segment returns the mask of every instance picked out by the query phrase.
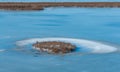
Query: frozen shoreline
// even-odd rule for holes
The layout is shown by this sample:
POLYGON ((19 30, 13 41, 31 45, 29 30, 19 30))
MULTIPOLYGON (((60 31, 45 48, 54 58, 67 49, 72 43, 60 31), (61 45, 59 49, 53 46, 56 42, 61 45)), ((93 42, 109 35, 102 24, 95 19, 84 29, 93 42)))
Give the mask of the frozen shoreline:
POLYGON ((96 8, 110 7, 108 8, 117 7, 119 8, 120 6, 120 2, 0 2, 0 9, 7 10, 44 10, 44 8, 49 7, 82 7, 89 8, 87 7, 91 8, 98 7, 96 8))

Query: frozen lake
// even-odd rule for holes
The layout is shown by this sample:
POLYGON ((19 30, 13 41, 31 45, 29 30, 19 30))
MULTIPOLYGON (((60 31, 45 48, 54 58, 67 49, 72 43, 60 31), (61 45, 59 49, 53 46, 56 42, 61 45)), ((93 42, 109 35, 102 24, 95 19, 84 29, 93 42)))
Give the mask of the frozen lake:
MULTIPOLYGON (((0 72, 52 72, 120 72, 120 55, 119 51, 120 39, 120 8, 64 8, 60 7, 62 8, 46 8, 45 10, 41 11, 29 11, 31 12, 23 11, 0 11, 0 72), (118 51, 116 52, 105 53, 97 54, 81 54, 63 55, 65 56, 59 55, 37 55, 33 52, 28 49, 29 50, 26 49, 21 51, 14 49, 18 47, 15 45, 17 41, 23 41, 27 39, 31 41, 33 41, 30 39, 37 38, 45 38, 49 37, 62 37, 69 38, 84 39, 110 45, 111 46, 116 47, 118 51), (6 51, 3 50, 8 50, 6 51)), ((8 1, 6 0, 0 0, 1 1, 8 1)), ((110 50, 105 48, 104 50, 110 50)), ((108 0, 111 1, 113 0, 108 0)))

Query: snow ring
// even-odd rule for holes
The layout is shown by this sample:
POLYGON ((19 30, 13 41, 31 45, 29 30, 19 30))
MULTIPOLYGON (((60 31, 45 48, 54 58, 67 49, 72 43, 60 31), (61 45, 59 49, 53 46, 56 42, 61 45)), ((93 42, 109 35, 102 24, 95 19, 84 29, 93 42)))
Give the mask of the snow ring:
POLYGON ((17 46, 23 46, 31 44, 36 43, 36 41, 42 42, 45 41, 58 41, 71 43, 75 45, 77 46, 75 47, 83 47, 87 49, 91 49, 90 53, 108 53, 115 52, 119 49, 113 46, 102 43, 101 43, 94 41, 84 39, 80 39, 66 38, 32 38, 30 39, 29 39, 18 41, 16 43, 17 46))

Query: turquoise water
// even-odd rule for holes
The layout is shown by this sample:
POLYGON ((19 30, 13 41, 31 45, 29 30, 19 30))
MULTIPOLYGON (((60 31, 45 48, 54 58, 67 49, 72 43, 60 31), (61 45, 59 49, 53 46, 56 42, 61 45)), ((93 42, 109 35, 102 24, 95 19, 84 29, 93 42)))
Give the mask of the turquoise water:
POLYGON ((29 12, 25 11, 21 12, 15 11, 0 11, 0 50, 7 50, 3 52, 0 51, 0 72, 51 72, 100 72, 120 72, 120 55, 119 51, 120 39, 120 9, 118 8, 46 8, 45 10, 41 11, 31 11, 29 12), (117 46, 118 50, 117 52, 108 53, 94 54, 84 54, 60 55, 38 55, 30 50, 24 49, 20 51, 15 49, 16 48, 16 41, 25 40, 23 39, 40 38, 45 38, 47 37, 61 37, 70 38, 85 39, 99 42, 114 46, 117 46))

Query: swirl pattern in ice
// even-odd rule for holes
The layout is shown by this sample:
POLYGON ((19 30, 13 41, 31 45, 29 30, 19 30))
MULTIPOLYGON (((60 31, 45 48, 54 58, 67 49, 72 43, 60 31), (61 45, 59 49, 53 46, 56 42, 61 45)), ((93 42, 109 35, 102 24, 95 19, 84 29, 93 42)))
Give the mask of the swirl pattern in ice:
POLYGON ((115 52, 119 49, 113 46, 102 43, 101 43, 94 41, 84 39, 80 39, 66 38, 31 38, 33 39, 29 39, 18 41, 16 43, 17 46, 23 46, 35 43, 37 41, 41 42, 46 41, 55 41, 68 42, 73 44, 77 46, 75 47, 79 47, 77 48, 82 47, 83 47, 87 49, 91 49, 90 53, 108 53, 115 52))
POLYGON ((0 52, 4 52, 6 50, 4 49, 0 49, 0 52))

